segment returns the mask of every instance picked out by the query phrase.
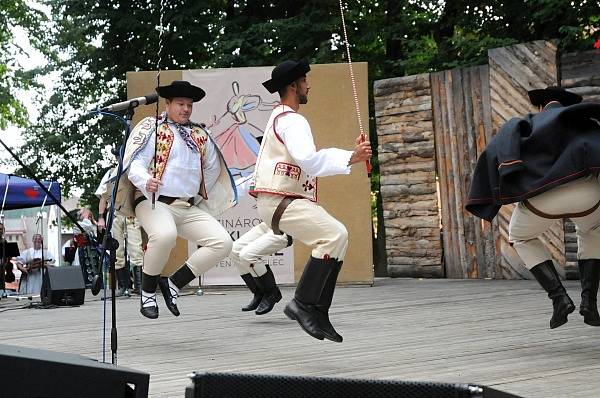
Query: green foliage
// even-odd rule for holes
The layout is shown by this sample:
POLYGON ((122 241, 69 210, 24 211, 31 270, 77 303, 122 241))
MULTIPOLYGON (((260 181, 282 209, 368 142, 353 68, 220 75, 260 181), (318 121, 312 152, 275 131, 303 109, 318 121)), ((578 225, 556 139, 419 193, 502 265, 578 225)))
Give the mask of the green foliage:
POLYGON ((20 65, 16 58, 20 55, 26 55, 25 50, 15 40, 15 32, 21 28, 28 36, 33 48, 40 50, 46 49, 40 27, 45 19, 42 13, 28 6, 24 0, 0 0, 0 46, 2 50, 0 54, 0 130, 5 129, 10 124, 25 126, 28 121, 28 115, 25 106, 16 96, 15 91, 30 89, 37 86, 34 80, 39 71, 35 69, 29 70, 23 70, 28 65, 20 65))
MULTIPOLYGON (((103 147, 118 143, 123 127, 116 122, 87 116, 88 111, 106 103, 126 99, 126 71, 155 70, 157 66, 158 32, 160 0, 45 0, 51 9, 52 29, 44 32, 44 39, 54 52, 47 51, 51 60, 50 69, 61 75, 54 94, 43 106, 40 121, 26 132, 26 143, 21 152, 22 158, 38 167, 47 176, 60 178, 67 195, 75 187, 83 188, 88 202, 92 203, 94 190, 110 157, 103 147)), ((369 88, 374 80, 486 63, 488 49, 533 40, 559 38, 562 51, 590 49, 600 26, 597 2, 586 0, 571 1, 557 0, 458 0, 454 1, 376 0, 349 0, 345 12, 353 61, 369 61, 369 88)), ((161 60, 162 69, 185 69, 273 65, 286 58, 307 57, 313 63, 346 62, 338 0, 275 1, 271 0, 164 0, 164 49, 161 60)), ((24 121, 25 115, 17 102, 3 101, 6 88, 16 84, 0 80, 0 115, 9 112, 15 120, 24 121)), ((23 1, 1 0, 0 21, 13 21, 24 9, 23 1), (22 10, 17 12, 5 11, 5 4, 22 10)), ((378 190, 378 164, 374 157, 373 190, 378 190)), ((7 29, 0 29, 0 42, 11 40, 7 29)), ((371 141, 377 146, 373 117, 370 122, 371 141)), ((35 26, 35 19, 24 19, 23 25, 35 26)), ((0 77, 6 63, 0 54, 0 77)), ((38 38, 34 28, 29 35, 38 38)), ((372 96, 369 113, 373 115, 372 96)))

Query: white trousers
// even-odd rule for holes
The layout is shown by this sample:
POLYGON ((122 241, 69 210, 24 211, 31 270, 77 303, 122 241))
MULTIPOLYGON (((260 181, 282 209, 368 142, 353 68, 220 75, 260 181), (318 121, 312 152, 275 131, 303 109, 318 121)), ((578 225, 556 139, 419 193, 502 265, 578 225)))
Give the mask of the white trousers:
POLYGON ((181 200, 177 200, 169 205, 156 201, 154 210, 150 200, 145 200, 138 204, 135 210, 137 218, 147 234, 149 239, 144 258, 144 272, 148 275, 157 275, 161 273, 176 242, 177 235, 194 243, 199 248, 190 256, 186 262, 194 274, 198 276, 214 266, 230 254, 232 246, 232 240, 229 234, 216 219, 206 212, 181 200))
POLYGON ((266 263, 263 259, 263 257, 270 255, 287 247, 288 241, 287 235, 276 235, 272 230, 265 222, 262 222, 245 233, 233 242, 233 246, 230 258, 239 271, 240 275, 250 273, 256 277, 263 275, 267 272, 266 263))
MULTIPOLYGON (((509 226, 509 241, 513 243, 516 250, 528 269, 552 258, 550 253, 539 238, 546 231, 555 223, 556 219, 543 218, 533 213, 522 203, 518 203, 512 215, 509 226)), ((582 212, 591 208, 600 201, 600 184, 595 176, 588 176, 559 186, 527 200, 536 208, 545 213, 553 215, 582 212)), ((572 220, 576 226, 576 233, 578 241, 578 259, 600 259, 600 207, 587 216, 574 218, 572 220)))
MULTIPOLYGON (((318 204, 307 199, 294 199, 285 210, 279 222, 279 229, 289 235, 312 248, 312 256, 316 258, 334 258, 343 261, 348 245, 348 233, 346 227, 340 222, 330 215, 318 204)), ((259 194, 257 201, 259 216, 270 226, 273 214, 284 196, 265 194, 259 194)))
POLYGON ((112 237, 119 242, 119 246, 116 251, 116 259, 115 268, 118 269, 124 268, 125 264, 125 232, 126 230, 127 244, 127 250, 132 266, 142 266, 142 239, 139 224, 136 218, 128 218, 119 212, 115 212, 115 217, 112 226, 112 237))

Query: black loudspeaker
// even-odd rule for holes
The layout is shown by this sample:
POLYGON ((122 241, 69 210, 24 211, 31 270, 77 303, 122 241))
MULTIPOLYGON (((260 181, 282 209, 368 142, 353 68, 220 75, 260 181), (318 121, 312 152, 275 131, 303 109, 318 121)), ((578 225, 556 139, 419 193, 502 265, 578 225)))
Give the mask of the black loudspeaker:
POLYGON ((306 398, 310 397, 329 398, 393 398, 519 398, 517 396, 481 386, 469 384, 461 384, 383 380, 330 378, 295 376, 219 373, 205 372, 207 373, 194 373, 190 376, 193 384, 185 389, 185 398, 306 398))
POLYGON ((140 398, 148 396, 149 374, 123 367, 99 362, 79 355, 62 353, 0 344, 0 369, 2 369, 2 380, 8 381, 2 384, 0 391, 0 396, 15 398, 34 398, 75 397, 89 398, 103 397, 131 397, 140 398))
POLYGON ((47 267, 44 273, 41 294, 41 300, 43 304, 52 304, 61 306, 68 305, 83 305, 85 297, 85 285, 80 267, 76 266, 65 266, 61 267, 47 267))

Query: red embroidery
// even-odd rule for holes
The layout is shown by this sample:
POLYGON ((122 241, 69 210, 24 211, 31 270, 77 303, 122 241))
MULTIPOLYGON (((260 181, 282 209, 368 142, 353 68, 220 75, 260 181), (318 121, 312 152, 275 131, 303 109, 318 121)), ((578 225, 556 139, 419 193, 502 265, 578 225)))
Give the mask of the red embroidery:
POLYGON ((300 180, 301 168, 295 165, 290 164, 282 162, 278 162, 275 167, 274 174, 275 175, 288 177, 296 180, 300 180))

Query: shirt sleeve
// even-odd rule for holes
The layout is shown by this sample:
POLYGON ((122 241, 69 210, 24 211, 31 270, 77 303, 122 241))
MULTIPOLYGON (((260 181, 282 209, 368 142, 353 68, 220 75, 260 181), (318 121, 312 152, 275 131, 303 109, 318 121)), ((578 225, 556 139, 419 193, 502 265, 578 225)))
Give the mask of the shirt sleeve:
POLYGON ((132 160, 129 170, 128 177, 132 184, 138 188, 148 199, 152 196, 146 189, 147 180, 152 177, 148 171, 149 167, 154 156, 154 149, 155 135, 152 135, 149 139, 145 147, 139 152, 135 156, 132 160))
POLYGON ((342 174, 350 174, 351 168, 348 164, 353 152, 336 148, 328 148, 317 151, 314 142, 310 126, 308 122, 302 115, 296 114, 288 114, 281 117, 276 120, 275 130, 284 142, 291 156, 306 173, 311 176, 320 177, 342 174))
POLYGON ((217 181, 221 171, 221 164, 218 153, 213 140, 209 139, 206 143, 205 148, 205 155, 203 160, 204 162, 203 166, 204 180, 206 192, 210 191, 217 181))
POLYGON ((109 168, 104 175, 98 187, 95 192, 95 194, 99 199, 102 195, 106 194, 107 188, 107 182, 110 177, 111 172, 113 168, 109 168))
POLYGON ((252 184, 254 180, 254 176, 250 174, 250 176, 240 178, 235 180, 235 183, 238 194, 238 198, 245 196, 249 191, 252 184))

